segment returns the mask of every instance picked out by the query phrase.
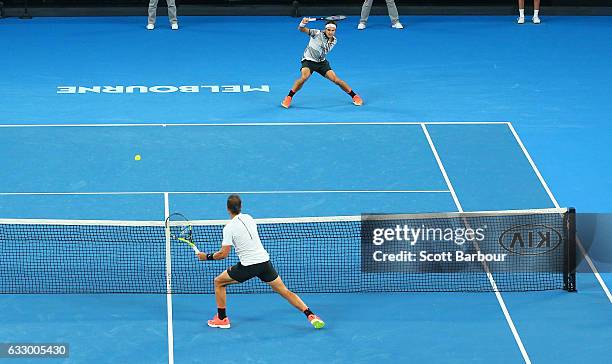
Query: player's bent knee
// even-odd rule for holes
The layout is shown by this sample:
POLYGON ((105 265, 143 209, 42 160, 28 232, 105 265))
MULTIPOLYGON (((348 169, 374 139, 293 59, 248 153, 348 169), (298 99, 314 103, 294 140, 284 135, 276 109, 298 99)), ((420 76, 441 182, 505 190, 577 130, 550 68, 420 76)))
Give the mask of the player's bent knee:
POLYGON ((225 285, 224 283, 224 279, 219 276, 214 279, 214 285, 218 287, 221 287, 225 285))

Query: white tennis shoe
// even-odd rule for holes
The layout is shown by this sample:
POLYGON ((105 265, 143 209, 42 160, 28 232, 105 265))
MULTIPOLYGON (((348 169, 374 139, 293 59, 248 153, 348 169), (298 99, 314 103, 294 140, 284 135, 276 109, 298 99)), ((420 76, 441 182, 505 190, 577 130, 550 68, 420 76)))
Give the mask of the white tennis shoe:
POLYGON ((523 17, 518 17, 517 22, 519 24, 524 24, 525 22, 525 18, 523 17))
POLYGON ((153 30, 155 26, 154 24, 149 23, 148 25, 147 23, 146 29, 149 30, 153 30))
POLYGON ((365 23, 361 23, 361 21, 358 25, 357 29, 360 30, 364 30, 366 28, 366 24, 365 23))
POLYGON ((538 16, 534 16, 532 19, 532 22, 535 24, 540 24, 541 21, 539 17, 538 16))
POLYGON ((171 25, 171 29, 174 30, 178 30, 179 28, 178 23, 172 23, 171 25))
POLYGON ((404 28, 402 24, 399 21, 397 22, 393 24, 392 23, 392 28, 398 29, 402 29, 404 28))

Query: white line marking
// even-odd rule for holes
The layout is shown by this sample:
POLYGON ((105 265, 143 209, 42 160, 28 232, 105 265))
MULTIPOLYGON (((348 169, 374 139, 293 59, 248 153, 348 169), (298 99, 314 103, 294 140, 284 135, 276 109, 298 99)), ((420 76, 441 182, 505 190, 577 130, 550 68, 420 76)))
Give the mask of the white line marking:
POLYGON ((164 221, 128 220, 91 220, 83 219, 85 220, 62 219, 0 219, 0 224, 31 225, 52 225, 69 226, 73 225, 106 226, 133 226, 131 227, 140 226, 151 226, 160 227, 164 226, 164 221))
MULTIPOLYGON (((169 364, 174 364, 173 334, 172 301, 171 274, 171 254, 170 233, 168 229, 165 229, 166 237, 166 266, 167 310, 168 343, 169 364)), ((164 221, 169 215, 169 206, 168 193, 164 193, 164 221)))
MULTIPOLYGON (((507 124, 528 161, 543 187, 556 208, 559 208, 560 206, 552 193, 543 177, 534 162, 517 133, 512 124, 509 121, 507 124)), ((597 269, 588 255, 586 251, 582 245, 579 239, 576 239, 576 243, 599 283, 602 289, 612 304, 612 296, 609 289, 599 273, 597 269)))
POLYGON ((531 361, 519 335, 503 299, 500 293, 489 269, 487 264, 484 261, 483 264, 486 268, 485 269, 490 282, 494 290, 495 295, 502 310, 516 342, 526 364, 531 364, 531 361))
MULTIPOLYGON (((511 317, 494 279, 487 264, 483 261, 482 263, 495 295, 504 315, 508 325, 518 346, 524 360, 526 364, 532 364, 511 317)), ((425 124, 422 124, 421 126, 442 173, 449 189, 450 190, 457 208, 460 213, 463 213, 464 211, 459 201, 441 160, 425 124)), ((476 244, 477 250, 480 250, 479 246, 476 244)))
POLYGON ((282 190, 278 191, 172 191, 167 192, 155 191, 114 192, 0 192, 0 196, 38 195, 141 195, 172 194, 210 194, 214 195, 219 194, 300 194, 315 194, 334 193, 339 194, 344 193, 348 194, 353 193, 358 193, 362 194, 371 193, 448 193, 451 191, 445 190, 282 190))
POLYGON ((542 185, 555 207, 560 207, 544 179, 524 145, 511 123, 507 123, 507 124, 515 138, 515 139, 522 150, 524 154, 542 185))
POLYGON ((431 122, 317 122, 307 123, 303 122, 287 123, 288 122, 278 123, 186 123, 148 123, 136 124, 132 123, 128 124, 106 123, 102 124, 10 124, 0 125, 0 128, 21 128, 44 127, 162 127, 185 126, 201 126, 205 127, 226 126, 327 126, 331 125, 335 126, 366 125, 421 125, 425 124, 430 125, 483 125, 506 124, 508 122, 492 121, 471 122, 467 121, 449 121, 437 122, 433 121, 431 122))
MULTIPOLYGON (((464 218, 519 215, 548 214, 554 213, 561 214, 566 213, 568 209, 558 209, 524 210, 488 211, 450 212, 436 213, 425 213, 370 215, 367 220, 390 219, 388 218, 406 220, 423 219, 452 218, 464 218)), ((0 225, 31 225, 92 226, 151 226, 160 227, 165 226, 164 221, 126 220, 80 220, 58 219, 0 219, 0 225)), ((347 216, 310 216, 283 218, 259 218, 254 220, 259 224, 283 224, 300 223, 323 222, 358 222, 362 221, 362 215, 351 215, 347 216)), ((200 226, 226 224, 228 219, 222 220, 189 220, 193 226, 200 226)), ((174 226, 177 224, 171 222, 169 225, 174 226)))
POLYGON ((155 194, 163 196, 164 192, 149 191, 136 191, 132 192, 0 192, 0 196, 10 196, 47 195, 94 195, 155 195, 155 194))
POLYGON ((421 124, 422 129, 426 137, 430 147, 433 153, 439 167, 446 183, 454 201, 459 211, 463 213, 463 210, 452 185, 449 179, 446 171, 444 165, 443 165, 429 133, 425 124, 421 124))
POLYGON ((612 294, 603 280, 600 274, 584 248, 579 238, 577 237, 576 239, 577 245, 594 274, 597 280, 607 296, 610 302, 611 304, 612 302, 612 294))

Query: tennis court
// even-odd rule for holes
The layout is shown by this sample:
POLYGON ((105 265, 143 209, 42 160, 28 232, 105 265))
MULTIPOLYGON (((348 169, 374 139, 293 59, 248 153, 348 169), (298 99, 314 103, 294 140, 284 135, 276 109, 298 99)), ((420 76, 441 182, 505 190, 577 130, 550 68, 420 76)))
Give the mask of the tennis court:
MULTIPOLYGON (((420 213, 576 207, 579 212, 606 212, 611 198, 604 194, 610 184, 608 145, 612 134, 605 121, 612 110, 603 95, 612 77, 605 60, 611 56, 604 34, 611 21, 606 17, 551 17, 538 28, 517 28, 509 17, 417 17, 412 18, 405 32, 390 32, 383 17, 372 17, 367 33, 360 33, 352 26, 338 29, 339 44, 330 57, 333 66, 362 96, 366 104, 358 109, 334 84, 314 76, 295 98, 290 110, 279 105, 297 75, 305 40, 291 17, 183 17, 180 33, 160 28, 146 33, 141 18, 35 18, 28 24, 13 18, 0 21, 0 33, 12 39, 0 66, 11 71, 0 79, 2 91, 0 122, 0 219, 130 220, 163 222, 168 212, 180 211, 193 220, 226 219, 225 202, 229 193, 241 194, 245 211, 257 218, 353 216, 365 213, 420 213), (482 40, 483 31, 491 38, 504 39, 504 47, 482 40), (148 87, 148 92, 128 92, 119 85, 148 87), (272 45, 261 35, 272 32, 280 38, 272 45), (594 56, 576 61, 587 48, 594 56), (561 47, 555 39, 561 35, 566 39, 561 47)), ((205 323, 216 312, 213 294, 10 294, 0 295, 0 342, 69 342, 71 362, 377 362, 608 362, 611 336, 609 273, 601 272, 601 281, 587 268, 577 275, 578 292, 386 293, 307 293, 300 296, 328 323, 324 330, 313 330, 302 315, 273 293, 228 295, 228 314, 232 319, 232 330, 212 330, 205 323)), ((199 268, 217 272, 202 262, 199 268)))

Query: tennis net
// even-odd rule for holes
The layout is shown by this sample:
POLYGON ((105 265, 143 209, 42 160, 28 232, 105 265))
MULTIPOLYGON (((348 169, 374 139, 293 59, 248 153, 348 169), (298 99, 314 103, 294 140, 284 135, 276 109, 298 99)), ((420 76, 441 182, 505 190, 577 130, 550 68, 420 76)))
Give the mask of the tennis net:
MULTIPOLYGON (((370 215, 335 217, 264 219, 256 220, 263 245, 270 254, 272 262, 288 287, 295 292, 357 292, 456 291, 471 292, 490 291, 575 290, 575 213, 573 209, 545 209, 487 212, 392 215, 370 215)), ((186 244, 170 240, 163 221, 24 220, 0 219, 0 293, 9 294, 46 293, 60 294, 85 293, 214 293, 213 277, 238 261, 234 252, 224 261, 200 262, 186 244)), ((218 251, 225 221, 192 221, 194 241, 202 251, 218 251)), ((228 292, 241 293, 271 292, 269 287, 256 278, 242 284, 228 286, 228 292)))

